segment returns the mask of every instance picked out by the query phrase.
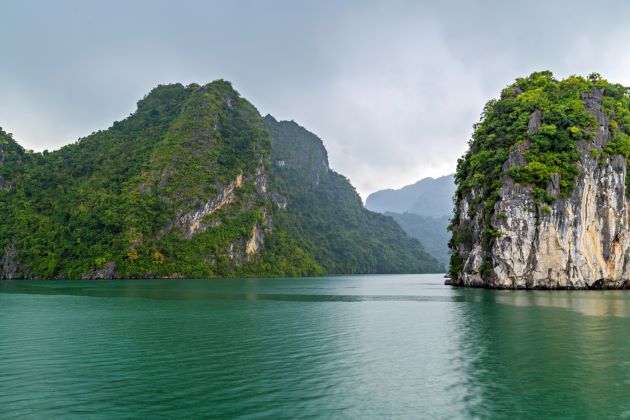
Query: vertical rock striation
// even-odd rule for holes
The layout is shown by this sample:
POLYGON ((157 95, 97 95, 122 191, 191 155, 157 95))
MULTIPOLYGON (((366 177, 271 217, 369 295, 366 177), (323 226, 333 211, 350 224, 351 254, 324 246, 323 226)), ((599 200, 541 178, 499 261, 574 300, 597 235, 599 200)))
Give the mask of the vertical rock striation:
MULTIPOLYGON (((569 188, 559 172, 551 171, 546 178, 532 182, 523 182, 520 170, 540 167, 529 164, 540 156, 541 132, 550 125, 545 111, 540 108, 529 114, 525 137, 510 146, 507 157, 501 166, 498 185, 490 199, 484 185, 471 186, 472 175, 463 162, 470 161, 475 152, 475 141, 471 142, 471 151, 460 162, 455 214, 451 227, 453 238, 450 245, 452 252, 451 277, 446 284, 476 287, 546 289, 629 288, 630 252, 630 231, 626 180, 627 174, 627 158, 617 146, 625 141, 624 128, 618 120, 625 120, 627 109, 610 109, 610 91, 599 78, 588 84, 589 90, 579 94, 580 101, 592 120, 587 135, 574 141, 576 177, 569 188)), ((627 104, 627 89, 620 103, 627 104)), ((566 129, 577 133, 571 126, 566 129)))

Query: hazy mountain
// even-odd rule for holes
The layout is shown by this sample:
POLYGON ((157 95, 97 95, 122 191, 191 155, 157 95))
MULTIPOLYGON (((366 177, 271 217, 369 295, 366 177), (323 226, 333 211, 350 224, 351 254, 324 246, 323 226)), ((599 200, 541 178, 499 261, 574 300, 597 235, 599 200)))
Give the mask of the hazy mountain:
POLYGON ((425 178, 411 185, 406 186, 399 189, 389 189, 378 191, 369 195, 366 200, 365 207, 373 211, 381 212, 385 212, 389 211, 398 213, 411 212, 419 215, 439 217, 445 215, 450 215, 452 212, 452 200, 455 189, 454 179, 453 175, 448 175, 437 178, 425 178))
POLYGON ((402 213, 386 212, 385 215, 391 216, 409 235, 419 240, 430 254, 446 265, 448 264, 449 258, 448 242, 450 238, 450 234, 447 229, 451 216, 431 217, 433 216, 423 216, 408 212, 402 213))
POLYGON ((378 191, 368 196, 365 205, 368 209, 381 212, 394 218, 407 233, 420 241, 429 252, 444 264, 448 264, 449 258, 448 244, 449 236, 447 229, 452 212, 453 202, 453 197, 455 190, 454 175, 449 175, 437 178, 425 178, 411 185, 406 186, 398 190, 390 189, 378 191))

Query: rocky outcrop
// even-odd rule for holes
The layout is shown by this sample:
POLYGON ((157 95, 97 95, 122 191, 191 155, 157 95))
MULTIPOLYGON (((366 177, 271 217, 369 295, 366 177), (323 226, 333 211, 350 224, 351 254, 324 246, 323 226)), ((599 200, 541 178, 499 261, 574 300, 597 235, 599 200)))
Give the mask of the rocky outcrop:
MULTIPOLYGON (((221 224, 221 219, 217 218, 209 220, 208 217, 221 209, 227 208, 238 200, 237 190, 249 184, 254 186, 257 198, 264 200, 269 199, 269 176, 266 169, 265 160, 261 157, 254 172, 246 177, 241 173, 212 199, 199 205, 193 210, 180 216, 160 233, 162 237, 176 227, 186 239, 192 239, 194 235, 198 234, 221 224)), ((223 253, 231 262, 231 266, 235 267, 253 261, 262 251, 265 239, 265 231, 272 230, 272 215, 264 205, 259 208, 263 216, 263 223, 257 223, 253 226, 249 237, 245 237, 233 242, 229 243, 223 253)), ((255 204, 243 201, 240 205, 244 208, 250 208, 255 204)), ((208 263, 214 265, 217 260, 213 257, 208 257, 208 263)))
MULTIPOLYGON (((628 205, 625 193, 626 160, 620 156, 612 158, 601 167, 598 159, 585 156, 580 162, 582 171, 573 194, 569 199, 558 199, 546 212, 535 206, 531 188, 505 182, 500 191, 500 199, 496 205, 492 224, 501 234, 493 243, 490 252, 492 256, 492 270, 484 280, 481 275, 484 256, 481 235, 476 236, 469 250, 462 249, 465 258, 464 271, 456 284, 471 286, 481 286, 501 288, 563 288, 622 287, 628 278, 630 267, 630 233, 628 205)), ((473 218, 468 229, 475 231, 482 224, 478 218, 473 218)), ((468 201, 462 201, 460 211, 468 211, 468 201)), ((555 188, 551 182, 549 188, 555 188)))
POLYGON ((255 180, 254 182, 256 187, 256 191, 259 197, 268 197, 269 183, 269 177, 265 167, 263 158, 261 157, 257 166, 255 174, 255 180))
POLYGON ((281 194, 274 191, 271 195, 271 199, 274 204, 280 209, 286 209, 287 207, 287 199, 281 194))
POLYGON ((191 212, 182 215, 178 217, 175 223, 182 231, 185 237, 189 239, 195 234, 208 228, 213 223, 203 223, 204 218, 235 201, 235 190, 243 185, 243 175, 239 174, 236 179, 223 188, 216 197, 206 202, 191 212))
MULTIPOLYGON (((630 288, 630 245, 629 200, 626 193, 627 162, 623 156, 599 156, 612 137, 609 128, 609 118, 602 108, 602 90, 595 89, 582 97, 586 110, 594 116, 598 124, 592 139, 580 141, 577 148, 582 154, 577 164, 579 172, 573 193, 564 199, 560 194, 560 178, 558 174, 553 175, 548 183, 546 193, 554 197, 556 201, 543 205, 535 199, 532 186, 514 184, 507 171, 513 166, 524 164, 529 141, 517 144, 502 167, 503 173, 497 199, 491 216, 490 225, 495 234, 492 240, 484 243, 484 230, 489 225, 483 220, 484 212, 474 211, 478 190, 469 190, 458 202, 454 227, 463 238, 455 250, 455 258, 461 258, 462 269, 447 280, 447 284, 479 287, 545 289, 630 288), (595 148, 597 153, 588 153, 595 148)), ((541 112, 537 111, 531 115, 527 130, 528 134, 535 134, 541 125, 541 112)))
POLYGON ((0 261, 0 279, 17 279, 23 277, 20 272, 20 268, 18 263, 16 259, 18 253, 17 244, 15 240, 13 240, 5 247, 4 252, 0 261))
POLYGON ((94 280, 98 279, 102 280, 109 279, 113 279, 117 278, 116 267, 115 262, 111 261, 104 264, 103 266, 91 271, 82 274, 80 279, 87 280, 94 280))
MULTIPOLYGON (((243 264, 254 261, 260 254, 263 248, 265 239, 265 228, 257 223, 253 227, 248 238, 242 238, 229 244, 228 245, 225 255, 231 262, 232 267, 237 267, 243 264)), ((216 263, 216 261, 208 261, 212 264, 216 263)))
POLYGON ((264 233, 261 227, 257 223, 253 228, 251 233, 251 237, 247 243, 245 249, 246 255, 249 257, 253 256, 257 254, 261 248, 264 242, 264 233))
POLYGON ((191 239, 196 233, 202 232, 211 227, 220 224, 219 220, 209 221, 204 221, 208 216, 236 201, 236 190, 244 185, 248 183, 253 183, 255 187, 258 196, 266 198, 268 194, 268 175, 265 167, 263 158, 261 157, 257 166, 254 174, 246 179, 242 173, 226 186, 213 198, 196 207, 193 211, 180 215, 174 223, 162 232, 163 235, 171 230, 174 226, 179 228, 187 239, 191 239))

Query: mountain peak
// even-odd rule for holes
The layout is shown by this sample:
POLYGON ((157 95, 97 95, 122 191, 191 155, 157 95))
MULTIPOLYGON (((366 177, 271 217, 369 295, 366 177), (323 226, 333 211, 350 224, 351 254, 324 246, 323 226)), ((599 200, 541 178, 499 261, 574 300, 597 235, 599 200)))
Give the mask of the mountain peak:
POLYGON ((413 239, 407 236, 391 219, 365 210, 353 186, 342 176, 330 170, 326 150, 320 138, 292 121, 277 121, 270 115, 263 119, 253 105, 239 95, 228 81, 219 80, 203 85, 161 84, 139 101, 137 110, 125 119, 58 150, 41 154, 28 154, 6 133, 0 130, 0 211, 6 217, 0 218, 0 278, 126 278, 248 276, 309 276, 327 273, 378 273, 439 271, 443 268, 413 239))
POLYGON ((287 167, 295 169, 300 169, 309 172, 315 183, 318 178, 320 170, 329 171, 329 165, 327 151, 321 139, 317 136, 293 121, 277 121, 273 116, 269 115, 265 118, 265 122, 272 135, 272 158, 275 165, 287 167))
POLYGON ((451 214, 452 210, 452 198, 455 191, 454 178, 454 174, 434 178, 430 177, 424 178, 414 183, 403 187, 399 189, 391 189, 381 190, 373 193, 368 196, 365 203, 366 208, 374 211, 403 213, 408 212, 424 216, 429 216, 438 217, 451 214))

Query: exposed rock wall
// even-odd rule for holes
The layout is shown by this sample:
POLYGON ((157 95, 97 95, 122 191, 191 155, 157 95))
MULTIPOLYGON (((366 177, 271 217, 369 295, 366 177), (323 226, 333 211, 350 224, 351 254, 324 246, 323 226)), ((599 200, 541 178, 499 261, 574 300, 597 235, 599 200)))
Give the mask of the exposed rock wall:
POLYGON ((113 279, 117 278, 116 267, 115 262, 111 261, 106 263, 101 267, 85 273, 81 274, 81 279, 86 280, 102 280, 113 279))
MULTIPOLYGON (((265 202, 269 197, 269 176, 265 164, 265 159, 261 157, 255 170, 251 175, 245 176, 241 173, 218 193, 215 197, 200 205, 190 212, 181 215, 166 229, 162 231, 163 235, 175 227, 179 229, 185 238, 192 239, 194 235, 221 224, 221 219, 207 220, 207 217, 221 209, 229 206, 237 201, 237 190, 247 184, 253 184, 256 190, 256 196, 265 202)), ((262 205, 260 209, 264 217, 264 223, 257 223, 252 227, 249 237, 230 243, 225 251, 225 255, 231 260, 234 267, 253 261, 263 250, 266 233, 272 229, 272 217, 266 206, 262 205)), ((253 205, 253 203, 242 203, 245 207, 253 205)))
MULTIPOLYGON (((596 91, 582 97, 586 109, 595 116, 599 126, 592 141, 582 141, 577 148, 583 153, 577 165, 580 171, 573 194, 566 199, 559 196, 559 176, 553 176, 547 187, 547 193, 558 198, 547 206, 536 205, 531 187, 516 185, 507 174, 509 167, 523 164, 527 141, 515 148, 503 167, 502 183, 490 225, 500 234, 488 245, 484 246, 482 214, 468 211, 474 204, 476 190, 469 191, 458 203, 456 227, 461 232, 468 231, 469 237, 455 250, 463 260, 463 270, 446 284, 482 287, 505 288, 630 288, 630 232, 628 204, 625 184, 627 165, 624 156, 615 156, 602 159, 587 152, 594 148, 601 151, 611 139, 608 117, 602 110, 602 92, 596 91)), ((534 133, 540 125, 540 111, 531 116, 528 133, 534 133)))
POLYGON ((176 225, 182 229, 184 236, 190 239, 195 233, 207 229, 210 225, 202 223, 204 218, 227 205, 231 204, 235 199, 235 190, 243 185, 243 175, 239 174, 236 179, 223 188, 216 197, 204 203, 203 205, 191 212, 181 215, 177 218, 176 225))
POLYGON ((18 252, 16 240, 12 240, 5 248, 0 261, 0 279, 16 279, 24 277, 20 270, 20 266, 16 260, 18 252))

